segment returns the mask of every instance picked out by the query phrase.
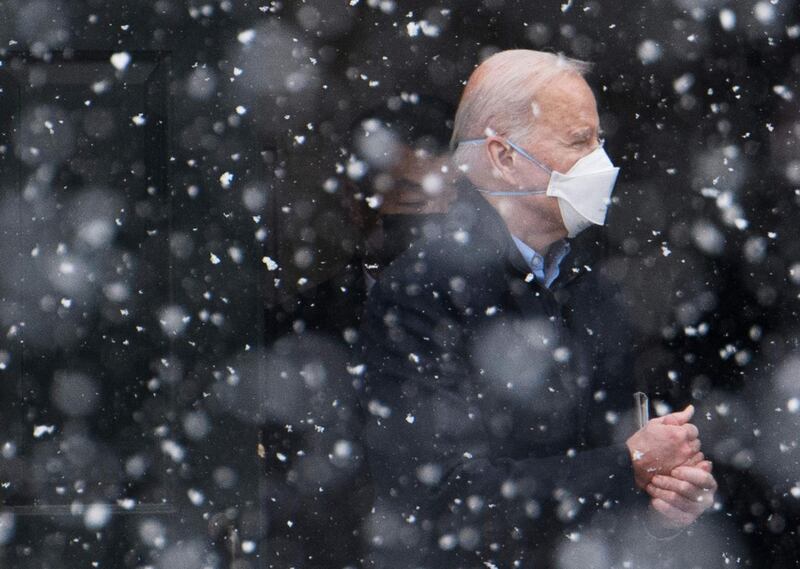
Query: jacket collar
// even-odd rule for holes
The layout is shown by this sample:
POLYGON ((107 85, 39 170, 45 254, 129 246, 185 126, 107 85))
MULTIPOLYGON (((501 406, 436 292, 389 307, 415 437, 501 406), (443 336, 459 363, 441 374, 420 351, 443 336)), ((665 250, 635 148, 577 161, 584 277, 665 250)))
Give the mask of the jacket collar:
MULTIPOLYGON (((495 254, 497 259, 504 259, 508 269, 524 276, 530 272, 530 268, 517 247, 504 221, 497 210, 465 179, 459 184, 457 198, 450 211, 452 225, 480 236, 477 240, 477 251, 487 255, 495 254)), ((588 271, 585 267, 593 265, 597 258, 602 257, 606 247, 605 238, 597 233, 601 229, 590 229, 571 241, 571 251, 561 263, 561 274, 552 284, 551 289, 560 289, 583 277, 588 271)))
POLYGON ((470 186, 459 187, 457 201, 451 206, 450 216, 455 226, 477 236, 475 240, 477 253, 488 255, 495 255, 499 259, 503 259, 507 265, 515 271, 524 275, 530 272, 529 266, 516 246, 504 221, 497 210, 480 194, 470 186))

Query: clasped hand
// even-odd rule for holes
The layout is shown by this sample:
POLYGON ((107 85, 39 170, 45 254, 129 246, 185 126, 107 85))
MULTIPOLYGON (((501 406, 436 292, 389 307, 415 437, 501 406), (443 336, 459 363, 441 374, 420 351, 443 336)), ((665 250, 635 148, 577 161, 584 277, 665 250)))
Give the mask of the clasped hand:
POLYGON ((664 527, 681 528, 693 523, 703 512, 713 505, 717 484, 712 474, 712 464, 702 456, 698 428, 689 422, 694 414, 694 407, 690 405, 684 410, 651 420, 626 441, 632 459, 636 484, 652 498, 650 503, 664 527))

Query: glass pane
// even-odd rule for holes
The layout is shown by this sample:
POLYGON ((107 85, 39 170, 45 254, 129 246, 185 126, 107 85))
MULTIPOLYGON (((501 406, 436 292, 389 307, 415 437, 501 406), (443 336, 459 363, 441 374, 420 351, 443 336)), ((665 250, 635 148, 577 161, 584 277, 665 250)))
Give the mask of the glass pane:
POLYGON ((170 265, 166 255, 169 221, 166 134, 167 124, 164 61, 152 54, 139 57, 122 76, 108 53, 87 53, 43 62, 21 56, 8 58, 1 70, 4 99, 1 179, 4 258, 8 260, 2 279, 4 346, 2 413, 4 470, 3 503, 18 512, 67 512, 77 504, 102 504, 102 511, 169 508, 171 491, 169 455, 180 452, 171 434, 176 375, 169 335, 152 332, 183 325, 170 308, 170 265), (150 308, 157 305, 165 306, 160 323, 150 308))
MULTIPOLYGON (((633 3, 563 0, 555 3, 510 0, 5 0, 0 2, 0 565, 16 567, 222 568, 444 566, 427 555, 463 558, 462 566, 789 566, 797 560, 798 309, 800 262, 797 239, 800 37, 797 2, 757 0, 753 2, 676 1, 633 3), (612 463, 587 460, 638 433, 632 393, 645 392, 652 419, 690 403, 719 487, 713 506, 660 554, 639 562, 645 548, 625 549, 643 525, 614 515, 591 486, 570 486, 612 463), (535 76, 542 81, 514 82, 530 69, 521 65, 461 115, 474 150, 494 131, 514 141, 502 154, 513 163, 516 181, 495 191, 546 190, 550 167, 566 174, 598 142, 620 168, 604 227, 592 227, 571 239, 569 254, 510 235, 541 227, 526 215, 546 203, 551 236, 591 223, 558 196, 488 196, 498 179, 494 168, 450 164, 450 137, 466 85, 476 67, 495 53, 514 48, 559 53, 593 63, 586 78, 597 108, 563 103, 589 91, 576 79, 549 110, 532 86, 559 85, 561 74, 535 76), (481 247, 480 230, 496 204, 505 247, 481 247), (506 270, 486 270, 502 250, 520 253, 511 280, 491 280, 506 270), (374 306, 367 332, 361 319, 367 290, 377 278, 387 296, 374 306), (392 262, 412 246, 424 254, 385 277, 392 262), (435 248, 442 233, 467 250, 435 248), (570 341, 552 350, 554 322, 570 341), (547 319, 536 316, 542 297, 549 299, 547 319), (575 385, 553 370, 575 371, 575 385), (565 128, 588 116, 589 128, 565 128), (445 164, 458 180, 442 180, 445 164)), ((631 479, 628 465, 603 480, 631 479)), ((646 492, 624 493, 648 506, 646 492)))

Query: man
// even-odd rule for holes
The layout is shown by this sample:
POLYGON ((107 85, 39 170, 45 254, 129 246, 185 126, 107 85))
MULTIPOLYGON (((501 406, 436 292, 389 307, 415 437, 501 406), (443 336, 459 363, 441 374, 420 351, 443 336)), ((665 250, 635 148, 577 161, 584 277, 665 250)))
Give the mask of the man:
POLYGON ((464 188, 444 223, 442 238, 417 243, 385 270, 369 297, 361 329, 367 372, 360 397, 370 416, 363 435, 376 489, 375 507, 366 529, 372 545, 371 563, 381 567, 528 567, 557 563, 565 545, 585 533, 640 540, 627 522, 640 519, 657 536, 687 526, 711 505, 716 484, 700 451, 697 428, 690 423, 693 408, 653 420, 622 442, 608 441, 591 428, 597 416, 614 417, 631 402, 607 396, 600 379, 576 372, 579 355, 570 341, 551 288, 571 238, 592 224, 602 224, 617 173, 598 141, 599 121, 594 95, 583 77, 586 64, 547 53, 513 49, 493 55, 476 69, 466 85, 456 116, 453 138, 454 162, 465 175, 464 188), (651 496, 649 514, 635 509, 645 495, 651 496))

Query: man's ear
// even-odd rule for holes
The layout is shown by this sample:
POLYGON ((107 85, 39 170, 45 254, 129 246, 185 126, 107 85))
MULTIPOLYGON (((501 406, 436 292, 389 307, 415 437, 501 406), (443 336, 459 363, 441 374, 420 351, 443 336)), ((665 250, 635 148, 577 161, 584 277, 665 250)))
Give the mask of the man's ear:
POLYGON ((487 138, 486 145, 488 156, 495 178, 500 179, 511 185, 516 187, 518 185, 516 171, 514 167, 515 162, 514 151, 507 143, 497 136, 491 136, 487 138))

